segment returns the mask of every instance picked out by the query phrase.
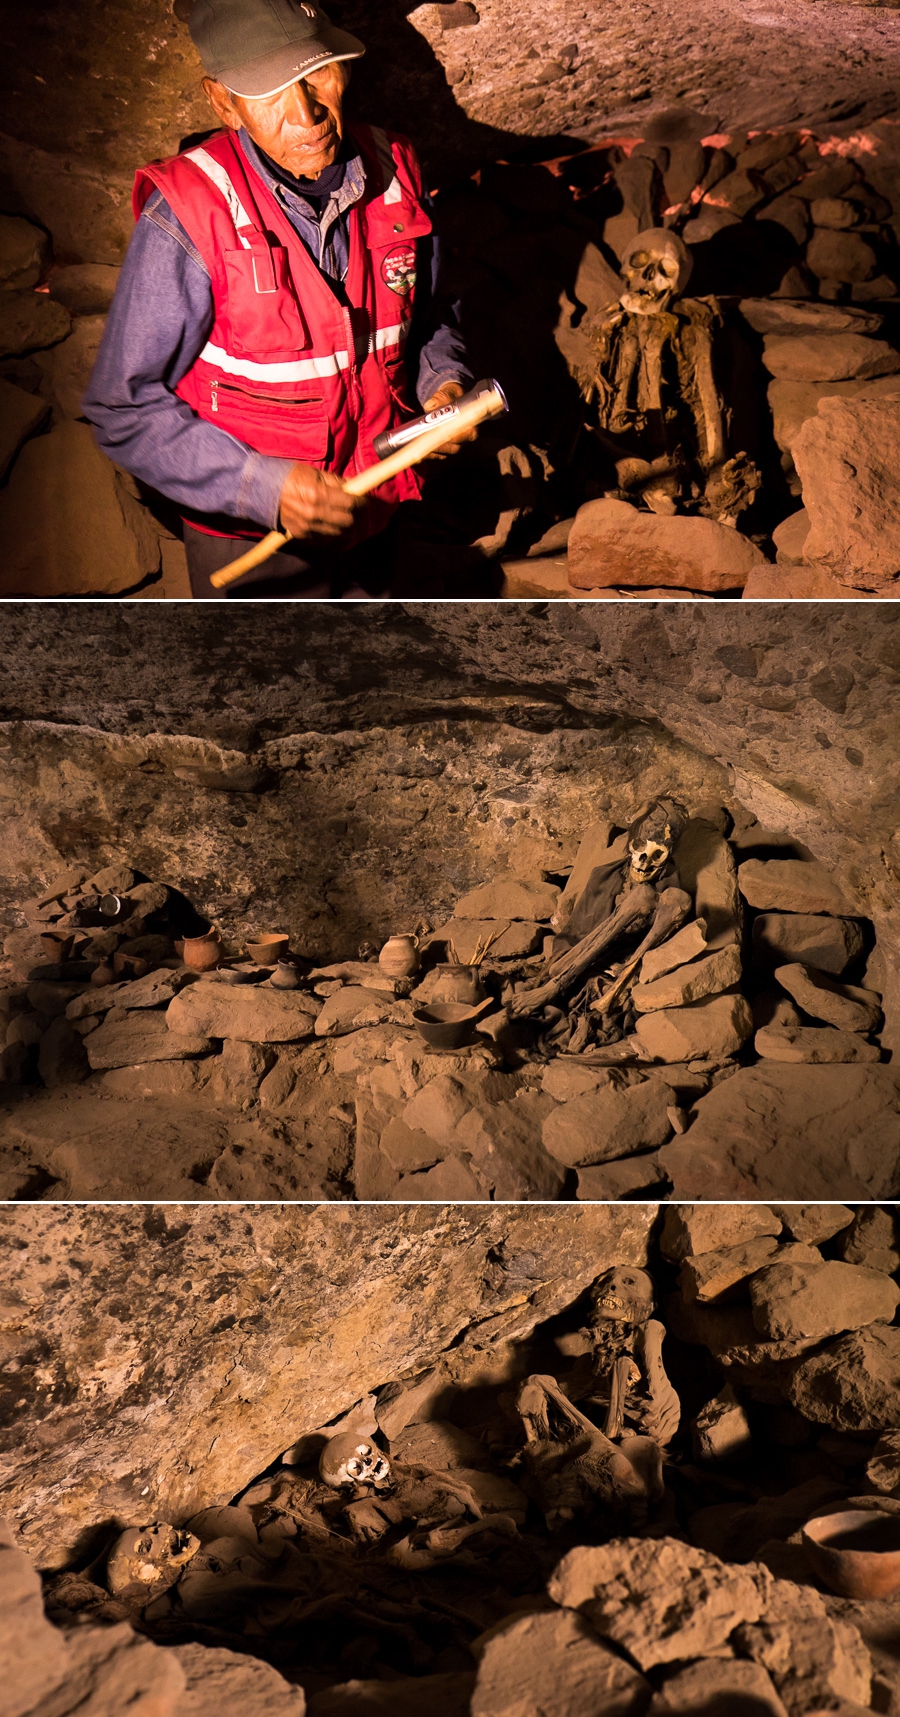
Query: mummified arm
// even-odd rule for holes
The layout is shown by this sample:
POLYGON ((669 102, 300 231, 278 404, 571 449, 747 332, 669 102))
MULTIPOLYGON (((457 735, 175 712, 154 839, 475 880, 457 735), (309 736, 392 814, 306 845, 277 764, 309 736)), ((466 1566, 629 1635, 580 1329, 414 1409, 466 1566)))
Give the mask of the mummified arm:
POLYGON ((548 980, 537 988, 517 993, 507 1005, 510 1018, 539 1013, 548 1003, 552 1003, 586 973, 604 951, 624 932, 635 927, 653 915, 658 903, 656 892, 649 884, 638 884, 627 892, 610 916, 599 924, 571 949, 558 956, 550 963, 548 980))
POLYGON ((684 922, 692 907, 691 897, 682 889, 668 888, 658 898, 658 903, 651 926, 641 943, 609 989, 590 1006, 593 1013, 604 1013, 626 986, 644 955, 667 940, 684 922))
POLYGON ((643 1430, 661 1446, 665 1448, 677 1431, 681 1413, 680 1400, 666 1373, 662 1358, 662 1350, 665 1328, 659 1320, 650 1319, 637 1334, 636 1351, 643 1364, 649 1395, 649 1404, 643 1416, 643 1430))

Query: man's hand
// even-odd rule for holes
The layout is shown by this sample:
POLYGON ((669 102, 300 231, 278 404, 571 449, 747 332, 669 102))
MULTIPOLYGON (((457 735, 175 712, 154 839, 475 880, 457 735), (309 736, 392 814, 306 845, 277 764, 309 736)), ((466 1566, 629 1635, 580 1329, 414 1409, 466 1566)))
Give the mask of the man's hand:
MULTIPOLYGON (((452 403, 462 397, 466 390, 459 381, 447 382, 432 396, 424 403, 423 412, 429 412, 452 403)), ((477 439, 478 429, 475 427, 461 433, 458 438, 447 443, 440 449, 426 456, 427 459, 439 459, 458 453, 463 444, 477 439)))
POLYGON ((280 496, 280 520, 282 529, 294 538, 303 539, 313 536, 337 538, 348 531, 356 513, 365 503, 364 498, 348 495, 338 477, 301 462, 296 462, 289 473, 280 496))

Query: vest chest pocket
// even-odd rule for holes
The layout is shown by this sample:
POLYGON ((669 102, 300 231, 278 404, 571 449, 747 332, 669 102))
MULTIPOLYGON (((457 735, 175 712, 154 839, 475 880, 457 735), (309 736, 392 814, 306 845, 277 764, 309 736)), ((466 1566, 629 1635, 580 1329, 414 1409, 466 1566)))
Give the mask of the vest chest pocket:
POLYGON ((270 357, 276 355, 290 356, 310 346, 310 337, 292 289, 287 253, 283 247, 261 247, 224 252, 227 287, 228 311, 234 352, 253 358, 270 357))

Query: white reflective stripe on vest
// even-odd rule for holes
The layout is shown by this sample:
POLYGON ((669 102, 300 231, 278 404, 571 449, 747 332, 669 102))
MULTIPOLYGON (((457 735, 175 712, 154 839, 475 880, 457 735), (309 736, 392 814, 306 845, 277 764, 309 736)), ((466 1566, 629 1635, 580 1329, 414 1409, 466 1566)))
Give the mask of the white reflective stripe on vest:
MULTIPOLYGON (((335 375, 349 367, 350 359, 346 351, 275 363, 264 363, 237 357, 209 341, 200 354, 200 359, 223 370, 227 374, 275 384, 306 380, 335 375)), ((375 335, 364 342, 360 341, 356 349, 357 358, 403 343, 408 334, 408 323, 375 330, 375 335)))
POLYGON ((252 248, 239 229, 253 225, 243 206, 232 182, 224 167, 211 156, 200 146, 185 152, 187 158, 191 159, 211 181, 225 198, 236 227, 240 241, 244 248, 252 248))

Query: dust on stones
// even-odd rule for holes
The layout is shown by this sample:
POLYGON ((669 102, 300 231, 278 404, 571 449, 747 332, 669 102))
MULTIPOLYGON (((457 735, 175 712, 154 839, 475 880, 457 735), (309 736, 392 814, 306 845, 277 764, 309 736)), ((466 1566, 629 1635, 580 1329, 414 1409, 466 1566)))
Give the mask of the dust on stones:
POLYGON ((337 1717, 364 1709, 506 1717, 537 1705, 551 1717, 752 1707, 791 1717, 827 1710, 891 1710, 900 1690, 880 1566, 896 1558, 900 1449, 895 1388, 898 1230, 892 1206, 699 1204, 574 1212, 563 1231, 554 1211, 394 1212, 390 1238, 378 1211, 334 1213, 294 1213, 118 1212, 84 1271, 79 1260, 97 1217, 81 1212, 75 1255, 51 1210, 16 1214, 6 1320, 24 1399, 19 1435, 34 1475, 3 1484, 11 1524, 0 1557, 16 1646, 9 1682, 33 1717, 62 1711, 59 1686, 144 1688, 159 1712, 211 1711, 210 1697, 244 1699, 247 1709, 337 1717), (197 1354, 166 1353, 167 1459, 153 1452, 152 1400, 132 1428, 134 1393, 116 1371, 102 1413, 87 1396, 78 1415, 54 1392, 38 1423, 29 1330, 49 1298, 39 1376, 54 1365, 54 1343, 67 1340, 69 1370, 85 1387, 125 1342, 149 1398, 161 1386, 155 1312, 178 1281, 184 1289, 174 1322, 219 1319, 197 1354), (849 1597, 840 1552, 848 1521, 874 1550, 849 1597), (222 1400, 221 1364, 241 1342, 242 1398, 222 1400), (72 1346, 71 1325, 96 1306, 91 1343, 72 1346), (142 1296, 118 1301, 115 1287, 151 1271, 142 1296), (373 1346, 359 1347, 360 1304, 368 1304, 373 1346), (289 1350, 287 1326, 316 1293, 289 1350), (327 1326, 320 1372, 308 1362, 327 1326))

